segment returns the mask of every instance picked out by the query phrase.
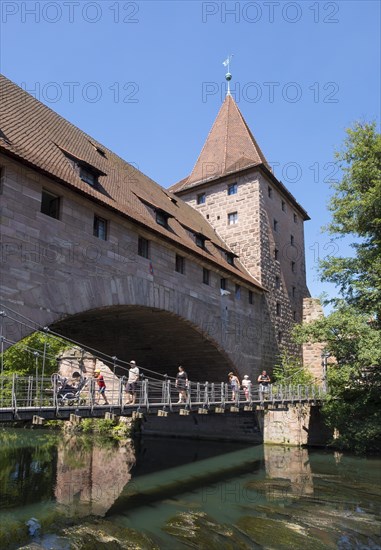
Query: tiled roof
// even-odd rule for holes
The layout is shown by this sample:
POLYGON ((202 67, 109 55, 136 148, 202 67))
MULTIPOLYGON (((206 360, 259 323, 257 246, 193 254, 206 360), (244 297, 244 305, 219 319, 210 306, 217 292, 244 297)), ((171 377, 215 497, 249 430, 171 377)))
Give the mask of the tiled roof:
POLYGON ((190 175, 170 187, 169 190, 179 196, 191 189, 250 168, 256 167, 265 173, 274 184, 293 204, 300 212, 305 220, 310 219, 307 213, 283 184, 274 175, 264 155, 249 128, 232 96, 227 94, 195 165, 190 175))
POLYGON ((143 227, 160 235, 173 243, 229 272, 235 276, 261 288, 261 284, 253 278, 237 260, 235 267, 228 264, 221 249, 231 252, 229 248, 202 215, 170 192, 160 186, 144 174, 24 91, 4 76, 0 74, 0 152, 7 154, 40 171, 87 197, 123 215, 143 227), (82 180, 70 161, 68 154, 92 167, 100 174, 98 187, 93 187, 82 180), (146 204, 169 213, 169 230, 157 223, 151 209, 146 204), (188 230, 203 234, 207 239, 206 250, 201 250, 195 243, 188 230))
POLYGON ((173 192, 182 191, 206 181, 217 178, 253 165, 264 164, 268 166, 267 162, 262 152, 231 95, 227 95, 223 103, 190 176, 169 189, 173 192))

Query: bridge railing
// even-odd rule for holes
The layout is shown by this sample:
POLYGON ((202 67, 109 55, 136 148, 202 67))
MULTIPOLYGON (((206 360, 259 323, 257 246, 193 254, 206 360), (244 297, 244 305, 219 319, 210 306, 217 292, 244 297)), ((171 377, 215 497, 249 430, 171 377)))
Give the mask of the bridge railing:
MULTIPOLYGON (((246 391, 242 388, 233 395, 230 385, 222 382, 189 382, 185 394, 181 394, 174 381, 169 379, 159 380, 145 378, 137 383, 134 406, 135 408, 147 410, 160 407, 172 410, 174 405, 179 405, 180 398, 186 397, 179 406, 189 408, 195 406, 207 408, 211 405, 223 406, 256 403, 293 403, 320 400, 324 398, 325 393, 322 387, 315 386, 293 385, 284 386, 278 385, 271 385, 264 387, 253 385, 246 391)), ((50 377, 19 376, 14 374, 10 376, 0 376, 0 408, 14 410, 29 408, 40 409, 46 407, 53 407, 57 410, 67 407, 80 406, 92 409, 97 406, 104 404, 103 397, 99 395, 96 379, 81 379, 78 387, 68 383, 57 374, 50 377)), ((117 407, 123 410, 132 406, 127 401, 125 379, 114 379, 106 388, 106 396, 109 406, 117 407)))

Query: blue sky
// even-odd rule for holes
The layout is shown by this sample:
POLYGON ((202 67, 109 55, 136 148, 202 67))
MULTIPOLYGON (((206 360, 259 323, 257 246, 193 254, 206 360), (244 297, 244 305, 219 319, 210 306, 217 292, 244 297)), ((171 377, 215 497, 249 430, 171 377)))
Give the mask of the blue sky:
POLYGON ((305 226, 308 285, 312 295, 318 296, 324 291, 336 295, 333 286, 319 283, 316 269, 317 258, 332 254, 348 254, 348 245, 343 241, 332 244, 329 236, 321 232, 321 226, 328 222, 327 200, 330 194, 329 180, 340 176, 334 164, 334 150, 340 147, 347 127, 357 120, 380 120, 380 3, 376 1, 289 1, 249 2, 183 1, 153 2, 97 1, 2 1, 0 71, 49 106, 165 187, 169 186, 190 173, 225 95, 223 60, 231 53, 232 92, 246 120, 277 175, 313 218, 305 226))

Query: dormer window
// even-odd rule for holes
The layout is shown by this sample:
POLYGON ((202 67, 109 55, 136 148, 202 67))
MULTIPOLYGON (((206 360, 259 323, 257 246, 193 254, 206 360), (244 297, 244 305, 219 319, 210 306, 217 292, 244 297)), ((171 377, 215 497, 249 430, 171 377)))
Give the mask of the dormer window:
POLYGON ((98 188, 99 180, 99 176, 106 176, 105 173, 89 164, 84 160, 79 159, 75 157, 66 151, 62 150, 62 151, 73 168, 82 181, 95 188, 98 188))
POLYGON ((98 174, 97 174, 86 167, 79 165, 80 171, 79 175, 82 180, 83 181, 88 184, 94 187, 98 184, 98 174))
POLYGON ((197 246, 203 249, 205 249, 205 243, 206 239, 203 235, 199 234, 196 234, 195 237, 195 242, 197 246))
POLYGON ((160 225, 166 228, 168 227, 168 221, 169 215, 165 212, 161 210, 156 210, 156 222, 160 225))
POLYGON ((227 252, 226 255, 226 260, 228 264, 234 266, 234 254, 227 252))

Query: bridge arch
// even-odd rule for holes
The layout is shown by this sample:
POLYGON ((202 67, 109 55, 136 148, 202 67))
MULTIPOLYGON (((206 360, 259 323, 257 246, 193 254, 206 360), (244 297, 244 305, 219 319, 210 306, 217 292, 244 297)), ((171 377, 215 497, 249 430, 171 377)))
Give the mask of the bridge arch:
POLYGON ((211 337, 206 335, 201 329, 183 318, 167 311, 148 307, 126 305, 128 306, 114 306, 83 312, 58 321, 50 326, 51 330, 65 337, 80 343, 86 349, 99 351, 112 357, 116 356, 119 360, 127 362, 134 359, 139 366, 170 376, 175 376, 179 365, 183 365, 192 381, 227 381, 228 372, 235 369, 233 362, 211 337))

